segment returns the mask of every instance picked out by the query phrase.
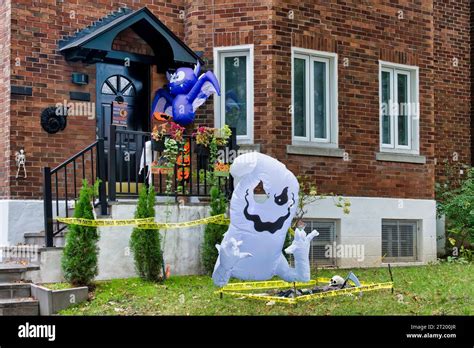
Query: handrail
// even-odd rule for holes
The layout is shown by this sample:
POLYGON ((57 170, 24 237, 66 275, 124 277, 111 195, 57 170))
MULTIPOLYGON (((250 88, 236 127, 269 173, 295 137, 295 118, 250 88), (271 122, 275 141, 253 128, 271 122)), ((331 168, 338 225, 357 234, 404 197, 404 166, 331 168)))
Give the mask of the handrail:
MULTIPOLYGON (((108 215, 108 202, 115 202, 118 197, 138 197, 139 190, 142 185, 148 186, 150 178, 155 186, 158 196, 174 196, 176 201, 181 197, 209 197, 209 190, 208 173, 214 169, 209 166, 209 153, 202 153, 203 149, 198 147, 193 136, 187 134, 183 135, 186 151, 181 150, 178 156, 181 161, 175 163, 172 178, 160 169, 168 170, 166 165, 158 168, 153 167, 155 174, 148 173, 153 169, 148 165, 144 165, 142 173, 140 170, 142 154, 146 163, 147 155, 146 142, 152 139, 150 132, 136 131, 124 129, 111 124, 106 152, 104 139, 99 139, 86 147, 54 168, 43 167, 43 190, 45 243, 47 247, 52 247, 54 243, 54 236, 65 229, 66 225, 62 225, 53 217, 62 215, 69 216, 69 210, 68 201, 78 199, 80 188, 78 184, 79 179, 88 179, 90 183, 94 183, 96 179, 100 179, 98 203, 93 205, 100 205, 100 215, 108 215)), ((232 177, 222 177, 217 177, 218 185, 222 187, 230 198, 233 190, 233 182, 232 177)), ((154 149, 151 152, 151 161, 157 165, 161 165, 163 159, 163 147, 158 151, 154 149), (159 157, 154 160, 155 152, 159 157)), ((235 128, 227 148, 231 150, 237 150, 235 128)))
POLYGON ((69 208, 68 203, 70 199, 77 200, 79 193, 77 182, 81 176, 83 180, 88 178, 89 173, 86 173, 86 169, 87 161, 90 160, 90 183, 93 184, 98 179, 100 180, 99 189, 98 205, 100 205, 100 212, 103 216, 107 214, 107 201, 105 184, 106 176, 104 141, 103 139, 99 139, 88 146, 53 169, 46 167, 43 168, 43 192, 45 243, 46 247, 52 247, 54 243, 54 236, 64 230, 67 226, 60 226, 59 222, 56 222, 56 230, 54 230, 53 207, 53 201, 55 202, 55 213, 57 217, 61 214, 60 203, 64 198, 64 212, 67 218, 69 215, 69 208), (82 174, 77 172, 80 164, 82 167, 82 174), (53 199, 53 180, 55 194, 53 199), (88 153, 90 157, 86 159, 88 153), (94 151, 95 153, 95 162, 94 159, 94 151), (72 179, 72 184, 69 180, 72 179), (72 168, 68 171, 71 166, 72 168))
POLYGON ((114 132, 118 133, 127 134, 144 135, 148 135, 148 137, 151 133, 150 132, 136 131, 124 129, 118 129, 118 128, 114 130, 116 131, 114 132))
POLYGON ((71 157, 51 170, 51 174, 53 174, 64 167, 65 166, 73 162, 73 161, 89 151, 93 148, 97 146, 99 142, 99 140, 96 141, 75 155, 71 157))

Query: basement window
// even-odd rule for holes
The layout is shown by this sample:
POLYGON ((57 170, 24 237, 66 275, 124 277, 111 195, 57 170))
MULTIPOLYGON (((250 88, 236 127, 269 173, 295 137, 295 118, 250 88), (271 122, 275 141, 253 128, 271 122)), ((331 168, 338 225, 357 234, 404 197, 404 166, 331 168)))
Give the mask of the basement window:
POLYGON ((327 252, 328 249, 333 247, 336 240, 336 222, 327 220, 303 219, 304 223, 306 224, 305 231, 308 234, 315 229, 319 232, 319 235, 312 240, 309 255, 310 264, 312 267, 329 266, 336 266, 336 258, 333 252, 327 252))
POLYGON ((414 220, 382 220, 382 252, 383 262, 387 263, 390 262, 408 262, 417 260, 417 242, 418 222, 414 220))

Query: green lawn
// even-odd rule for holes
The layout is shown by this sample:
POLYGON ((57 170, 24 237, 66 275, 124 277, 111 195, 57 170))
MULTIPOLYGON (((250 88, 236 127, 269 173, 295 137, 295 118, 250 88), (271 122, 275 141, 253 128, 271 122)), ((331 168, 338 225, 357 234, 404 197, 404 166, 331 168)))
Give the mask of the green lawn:
MULTIPOLYGON (((403 267, 392 268, 396 287, 393 295, 389 289, 365 293, 362 298, 355 296, 343 296, 300 303, 296 306, 283 304, 268 305, 262 301, 242 299, 226 296, 221 300, 214 292, 215 288, 209 276, 176 276, 169 279, 163 284, 148 283, 136 278, 97 282, 97 286, 89 301, 60 312, 64 315, 474 315, 474 264, 465 265, 441 263, 441 264, 419 267, 403 267)), ((390 281, 388 270, 383 268, 353 270, 362 282, 383 282, 390 281)), ((321 270, 317 276, 328 277, 337 274, 345 277, 347 270, 321 270)))

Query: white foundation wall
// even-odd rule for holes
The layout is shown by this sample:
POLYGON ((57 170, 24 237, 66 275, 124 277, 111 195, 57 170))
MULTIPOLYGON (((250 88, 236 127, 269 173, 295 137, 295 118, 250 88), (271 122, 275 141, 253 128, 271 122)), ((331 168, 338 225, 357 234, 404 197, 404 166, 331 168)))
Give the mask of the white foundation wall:
MULTIPOLYGON (((403 264, 408 265, 425 264, 436 259, 437 244, 436 239, 436 208, 434 200, 399 199, 384 198, 347 197, 351 201, 350 213, 346 215, 341 208, 336 207, 334 198, 325 198, 308 206, 305 218, 336 221, 336 245, 364 245, 364 254, 362 260, 351 257, 336 257, 336 265, 343 268, 362 267, 376 267, 383 266, 381 244, 382 219, 418 220, 419 229, 417 236, 417 261, 403 264)), ((202 274, 201 247, 204 236, 204 225, 190 228, 161 231, 163 241, 165 264, 169 266, 172 275, 202 274)), ((133 277, 137 276, 129 244, 132 227, 109 227, 100 229, 99 253, 99 274, 97 278, 103 280, 107 279, 133 277)), ((37 232, 43 230, 43 201, 12 201, 0 201, 0 245, 12 245, 24 242, 23 233, 28 232, 37 232)), ((194 204, 179 206, 173 204, 169 206, 171 213, 168 218, 170 222, 181 222, 194 220, 209 216, 209 206, 202 204, 194 204)), ((111 205, 111 219, 132 219, 136 208, 136 200, 111 205)), ((41 271, 48 275, 45 279, 49 281, 58 278, 57 271, 60 267, 60 250, 59 254, 52 258, 46 258, 41 264, 41 271)), ((166 204, 156 204, 156 221, 166 221, 166 204)))
MULTIPOLYGON (((336 243, 341 246, 352 245, 350 246, 363 245, 364 251, 364 256, 362 260, 352 257, 342 257, 336 258, 336 265, 343 268, 354 267, 378 267, 383 265, 382 258, 382 219, 417 220, 419 229, 417 233, 417 260, 413 262, 406 262, 402 265, 423 264, 437 260, 437 235, 436 204, 434 200, 401 199, 387 198, 347 197, 351 204, 349 214, 344 214, 342 209, 335 206, 336 199, 329 197, 318 201, 308 206, 305 218, 312 219, 327 219, 335 221, 336 227, 336 243)), ((392 266, 397 264, 391 262, 392 266)))
POLYGON ((29 232, 39 232, 44 230, 44 209, 42 200, 0 200, 0 244, 3 246, 9 246, 24 243, 24 233, 29 232))
MULTIPOLYGON (((204 226, 160 231, 162 238, 162 248, 164 252, 165 264, 169 266, 172 275, 179 275, 202 274, 203 270, 201 259, 201 247, 204 235, 204 226)), ((99 274, 97 279, 101 280, 106 279, 133 277, 137 276, 132 255, 129 246, 129 242, 133 227, 109 227, 100 229, 99 253, 99 274)), ((205 205, 169 205, 170 214, 168 222, 184 222, 199 219, 209 216, 209 207, 205 205)), ((135 204, 116 204, 111 207, 111 218, 116 219, 124 219, 133 218, 136 207, 135 204)), ((165 222, 167 218, 166 214, 167 206, 161 204, 156 206, 156 221, 165 222)))

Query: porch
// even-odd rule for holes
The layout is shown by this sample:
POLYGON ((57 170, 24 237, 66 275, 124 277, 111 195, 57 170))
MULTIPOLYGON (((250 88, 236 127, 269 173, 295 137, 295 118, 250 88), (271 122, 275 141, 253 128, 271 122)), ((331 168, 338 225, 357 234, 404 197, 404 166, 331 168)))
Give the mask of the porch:
MULTIPOLYGON (((67 226, 57 221, 56 217, 72 217, 73 211, 83 180, 87 180, 91 184, 98 182, 98 196, 93 198, 98 218, 127 218, 111 210, 119 203, 127 203, 134 207, 141 187, 154 186, 159 202, 168 206, 178 203, 178 207, 185 205, 207 206, 211 184, 209 179, 214 167, 205 151, 197 151, 196 138, 192 135, 184 135, 171 173, 158 172, 153 168, 163 156, 164 149, 153 150, 152 145, 152 136, 150 132, 133 131, 111 124, 108 150, 104 145, 104 139, 99 139, 55 168, 45 167, 43 171, 44 237, 44 246, 49 247, 57 246, 54 239, 63 233, 67 226)), ((226 146, 219 149, 219 161, 226 164, 233 158, 228 155, 236 153, 237 149, 235 132, 233 132, 226 146)), ((232 176, 216 176, 216 183, 230 199, 233 189, 232 176)), ((177 218, 171 221, 181 221, 182 215, 179 211, 173 215, 177 218)), ((198 207, 200 217, 204 217, 198 207)), ((130 219, 134 216, 126 213, 130 219)), ((164 138, 170 138, 169 134, 164 138)))

